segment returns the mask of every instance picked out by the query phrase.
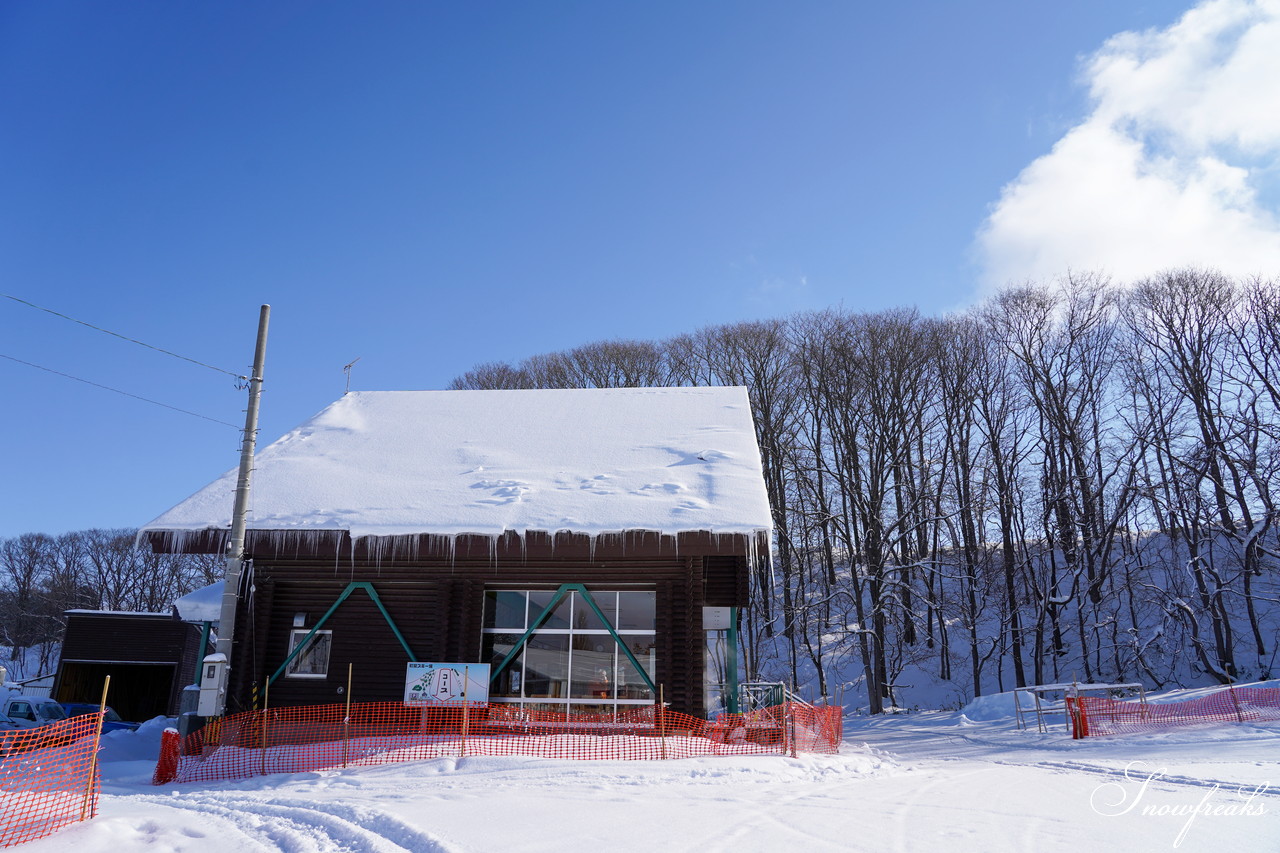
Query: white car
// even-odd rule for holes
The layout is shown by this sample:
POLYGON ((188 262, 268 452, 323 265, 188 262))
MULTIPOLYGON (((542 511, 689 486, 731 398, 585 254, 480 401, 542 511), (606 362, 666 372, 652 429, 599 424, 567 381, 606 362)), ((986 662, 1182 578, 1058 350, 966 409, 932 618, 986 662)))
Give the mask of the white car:
POLYGON ((0 757, 7 756, 12 751, 15 739, 15 733, 21 733, 23 729, 3 715, 0 715, 0 757))
POLYGON ((13 694, 2 698, 0 702, 0 713, 21 728, 32 728, 68 718, 67 712, 60 703, 46 697, 35 697, 18 694, 13 694))
POLYGON ((45 697, 32 697, 18 694, 0 697, 0 759, 15 753, 26 752, 51 746, 61 746, 71 739, 63 735, 41 735, 37 730, 41 727, 67 718, 66 712, 59 703, 45 697))

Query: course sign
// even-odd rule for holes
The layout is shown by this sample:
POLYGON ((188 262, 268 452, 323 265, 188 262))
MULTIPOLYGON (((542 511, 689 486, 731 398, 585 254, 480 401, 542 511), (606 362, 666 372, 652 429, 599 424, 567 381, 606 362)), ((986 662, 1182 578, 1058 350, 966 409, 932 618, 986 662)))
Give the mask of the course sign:
POLYGON ((405 681, 404 704, 416 706, 469 704, 487 703, 490 674, 490 665, 477 663, 452 663, 408 662, 405 681))

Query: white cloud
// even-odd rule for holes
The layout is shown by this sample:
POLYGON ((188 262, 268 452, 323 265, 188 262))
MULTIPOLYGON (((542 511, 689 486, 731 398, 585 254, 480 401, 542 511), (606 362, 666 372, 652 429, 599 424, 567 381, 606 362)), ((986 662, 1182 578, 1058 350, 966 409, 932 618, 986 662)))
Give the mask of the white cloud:
POLYGON ((1093 102, 1092 112, 1005 188, 978 236, 977 245, 987 286, 1057 277, 1069 269, 1102 271, 1124 281, 1176 265, 1212 266, 1228 273, 1280 275, 1280 217, 1265 201, 1267 191, 1280 187, 1280 0, 1210 0, 1192 9, 1168 29, 1116 35, 1082 64, 1093 102))

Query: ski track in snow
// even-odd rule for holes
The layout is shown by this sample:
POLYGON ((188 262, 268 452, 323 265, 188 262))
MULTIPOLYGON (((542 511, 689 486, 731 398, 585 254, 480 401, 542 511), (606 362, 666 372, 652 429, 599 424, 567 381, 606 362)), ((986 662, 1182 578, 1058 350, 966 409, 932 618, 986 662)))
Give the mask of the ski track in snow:
POLYGON ((417 853, 462 853, 457 848, 390 815, 368 808, 311 800, 273 798, 268 801, 259 796, 218 792, 185 792, 183 797, 137 796, 135 801, 222 818, 249 839, 261 845, 264 850, 288 853, 417 853))
POLYGON ((1004 761, 995 761, 994 764, 1013 767, 1042 768, 1058 771, 1086 773, 1106 777, 1118 782, 1141 783, 1152 773, 1156 774, 1150 783, 1154 786, 1165 786, 1170 789, 1185 787, 1204 789, 1220 789, 1226 791, 1246 790, 1252 792, 1256 787, 1260 796, 1280 797, 1280 789, 1273 785, 1261 787, 1257 785, 1237 780, 1230 781, 1166 773, 1148 765, 1138 770, 1111 767, 1075 761, 1054 762, 1046 761, 1031 763, 1004 761))
POLYGON ((690 840, 687 850, 710 851, 739 851, 751 849, 750 841, 765 826, 774 826, 784 829, 797 845, 812 850, 832 849, 832 839, 797 822, 783 820, 787 807, 806 800, 819 799, 832 801, 833 809, 842 807, 839 791, 867 785, 867 778, 858 778, 847 781, 827 784, 820 790, 811 790, 770 800, 770 808, 766 809, 755 803, 741 811, 733 822, 733 829, 726 833, 721 825, 700 840, 690 840))
POLYGON ((953 785, 958 780, 989 773, 991 768, 983 767, 955 774, 944 774, 918 785, 907 799, 893 808, 892 816, 894 823, 892 837, 895 852, 902 853, 918 849, 918 839, 913 835, 912 828, 917 823, 917 815, 924 809, 935 804, 934 790, 944 785, 953 785))

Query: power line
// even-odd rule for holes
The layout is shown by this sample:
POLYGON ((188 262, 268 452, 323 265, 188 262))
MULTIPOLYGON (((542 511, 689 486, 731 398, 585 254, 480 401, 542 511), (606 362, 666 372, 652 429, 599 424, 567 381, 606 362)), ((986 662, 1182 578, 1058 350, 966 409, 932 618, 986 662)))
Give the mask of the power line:
POLYGON ((248 379, 244 375, 195 360, 100 327, 41 306, 8 294, 0 293, 1 296, 30 307, 53 315, 121 339, 197 365, 218 372, 226 374, 243 381, 248 379))
POLYGON ((188 415, 231 427, 238 430, 242 428, 236 425, 197 413, 176 407, 143 397, 115 388, 97 383, 1 353, 0 357, 21 364, 102 389, 110 391, 135 399, 188 415))

